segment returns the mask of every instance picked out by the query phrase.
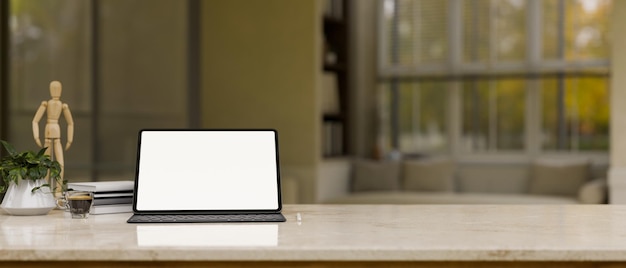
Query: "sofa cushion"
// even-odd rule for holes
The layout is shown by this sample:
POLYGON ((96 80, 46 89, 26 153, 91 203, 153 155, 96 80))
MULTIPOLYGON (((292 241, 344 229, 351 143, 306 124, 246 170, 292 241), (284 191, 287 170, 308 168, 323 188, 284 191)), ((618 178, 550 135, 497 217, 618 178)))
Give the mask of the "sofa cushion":
POLYGON ((403 165, 402 189, 406 191, 436 191, 453 192, 455 188, 454 178, 455 170, 454 164, 450 161, 446 160, 411 160, 409 161, 405 161, 403 165))
POLYGON ((529 194, 554 195, 577 196, 580 188, 589 178, 590 164, 587 160, 572 160, 550 159, 536 160, 532 165, 529 186, 529 194))
POLYGON ((590 181, 589 181, 582 186, 579 191, 578 198, 579 202, 585 204, 603 204, 607 203, 607 183, 605 179, 595 179, 590 181))
POLYGON ((367 192, 355 193, 325 201, 328 204, 444 204, 448 205, 457 204, 530 204, 537 205, 560 204, 578 204, 576 197, 555 196, 520 194, 473 193, 432 192, 404 192, 400 191, 396 192, 382 191, 378 192, 373 191, 367 192))
POLYGON ((354 162, 352 172, 351 190, 354 192, 367 191, 395 191, 399 189, 400 181, 399 183, 400 175, 400 163, 396 161, 379 161, 359 160, 354 162))
POLYGON ((464 164, 459 165, 458 174, 458 184, 457 189, 459 192, 478 193, 503 193, 524 194, 528 193, 529 181, 529 166, 526 164, 522 165, 514 164, 486 164, 480 163, 478 164, 464 164))

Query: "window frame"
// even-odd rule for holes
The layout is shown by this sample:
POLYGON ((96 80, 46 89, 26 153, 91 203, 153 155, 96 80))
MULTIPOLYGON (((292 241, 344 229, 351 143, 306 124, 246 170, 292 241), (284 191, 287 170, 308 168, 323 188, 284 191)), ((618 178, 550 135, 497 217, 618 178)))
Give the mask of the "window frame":
MULTIPOLYGON (((98 0, 85 0, 89 7, 89 36, 91 64, 86 72, 91 76, 89 88, 91 95, 88 99, 91 110, 87 113, 76 108, 72 112, 76 122, 88 113, 90 124, 83 125, 83 129, 90 129, 91 135, 88 142, 91 152, 88 159, 88 167, 84 168, 89 172, 89 176, 80 178, 95 181, 101 180, 104 176, 101 172, 116 169, 125 169, 133 171, 134 166, 106 166, 101 163, 101 151, 104 146, 98 142, 102 140, 100 132, 103 127, 103 117, 102 108, 99 101, 99 94, 103 91, 101 77, 100 79, 102 59, 100 52, 101 25, 100 18, 103 12, 100 7, 102 3, 98 0)), ((185 59, 188 72, 186 76, 187 88, 184 89, 187 95, 185 113, 187 118, 186 127, 197 128, 201 125, 200 102, 200 60, 201 46, 199 42, 201 35, 201 0, 185 0, 184 4, 188 15, 185 19, 187 24, 185 31, 187 45, 185 59)), ((9 27, 11 15, 11 0, 1 0, 0 5, 0 139, 7 140, 12 139, 9 129, 12 119, 8 104, 10 92, 11 57, 11 47, 10 42, 12 34, 9 27)), ((32 115, 31 111, 27 110, 25 105, 18 105, 18 113, 32 115)), ((4 153, 0 149, 0 156, 4 153)))

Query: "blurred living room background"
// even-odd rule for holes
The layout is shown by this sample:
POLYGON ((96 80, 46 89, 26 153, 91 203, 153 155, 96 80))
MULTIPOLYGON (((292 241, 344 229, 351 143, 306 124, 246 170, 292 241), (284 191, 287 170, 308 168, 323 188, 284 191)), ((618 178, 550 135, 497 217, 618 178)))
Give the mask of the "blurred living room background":
MULTIPOLYGON (((339 174, 353 176, 352 161, 363 160, 379 163, 437 158, 449 160, 463 181, 452 188, 488 192, 518 193, 503 177, 516 177, 519 185, 532 171, 528 165, 542 158, 589 162, 591 176, 607 182, 611 165, 611 113, 617 111, 611 106, 612 84, 612 47, 617 1, 603 0, 172 0, 9 0, 0 2, 1 37, 0 50, 0 139, 8 140, 19 149, 37 150, 30 125, 40 102, 49 99, 48 83, 56 79, 64 85, 61 100, 69 105, 75 121, 74 145, 65 154, 66 178, 71 181, 133 180, 135 169, 137 131, 144 128, 276 128, 279 134, 281 164, 286 202, 315 203, 336 199, 342 190, 355 190, 354 179, 333 181, 339 174), (480 183, 463 184, 471 177, 480 177, 480 183)), ((66 143, 65 122, 61 119, 62 143, 66 143)))

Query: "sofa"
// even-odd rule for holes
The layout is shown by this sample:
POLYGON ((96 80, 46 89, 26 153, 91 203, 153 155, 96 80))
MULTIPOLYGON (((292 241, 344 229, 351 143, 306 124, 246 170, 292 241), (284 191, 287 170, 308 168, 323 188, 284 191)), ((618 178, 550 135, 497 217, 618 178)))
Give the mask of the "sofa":
POLYGON ((606 204, 608 199, 607 185, 602 169, 593 166, 590 161, 583 159, 540 159, 523 163, 506 164, 498 163, 481 163, 477 164, 457 163, 448 159, 411 159, 395 161, 378 161, 363 159, 347 159, 326 161, 320 171, 317 192, 317 203, 336 204, 606 204))

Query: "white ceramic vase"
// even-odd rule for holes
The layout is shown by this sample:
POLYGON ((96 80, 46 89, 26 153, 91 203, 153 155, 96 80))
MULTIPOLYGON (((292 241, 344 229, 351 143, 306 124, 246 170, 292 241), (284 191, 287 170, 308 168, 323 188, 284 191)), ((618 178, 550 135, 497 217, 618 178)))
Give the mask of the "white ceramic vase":
POLYGON ((28 179, 20 180, 18 184, 11 182, 9 185, 1 205, 0 206, 3 210, 12 215, 44 215, 56 207, 56 202, 52 193, 49 187, 43 187, 32 193, 32 188, 40 186, 46 183, 46 180, 42 178, 34 181, 28 179))

